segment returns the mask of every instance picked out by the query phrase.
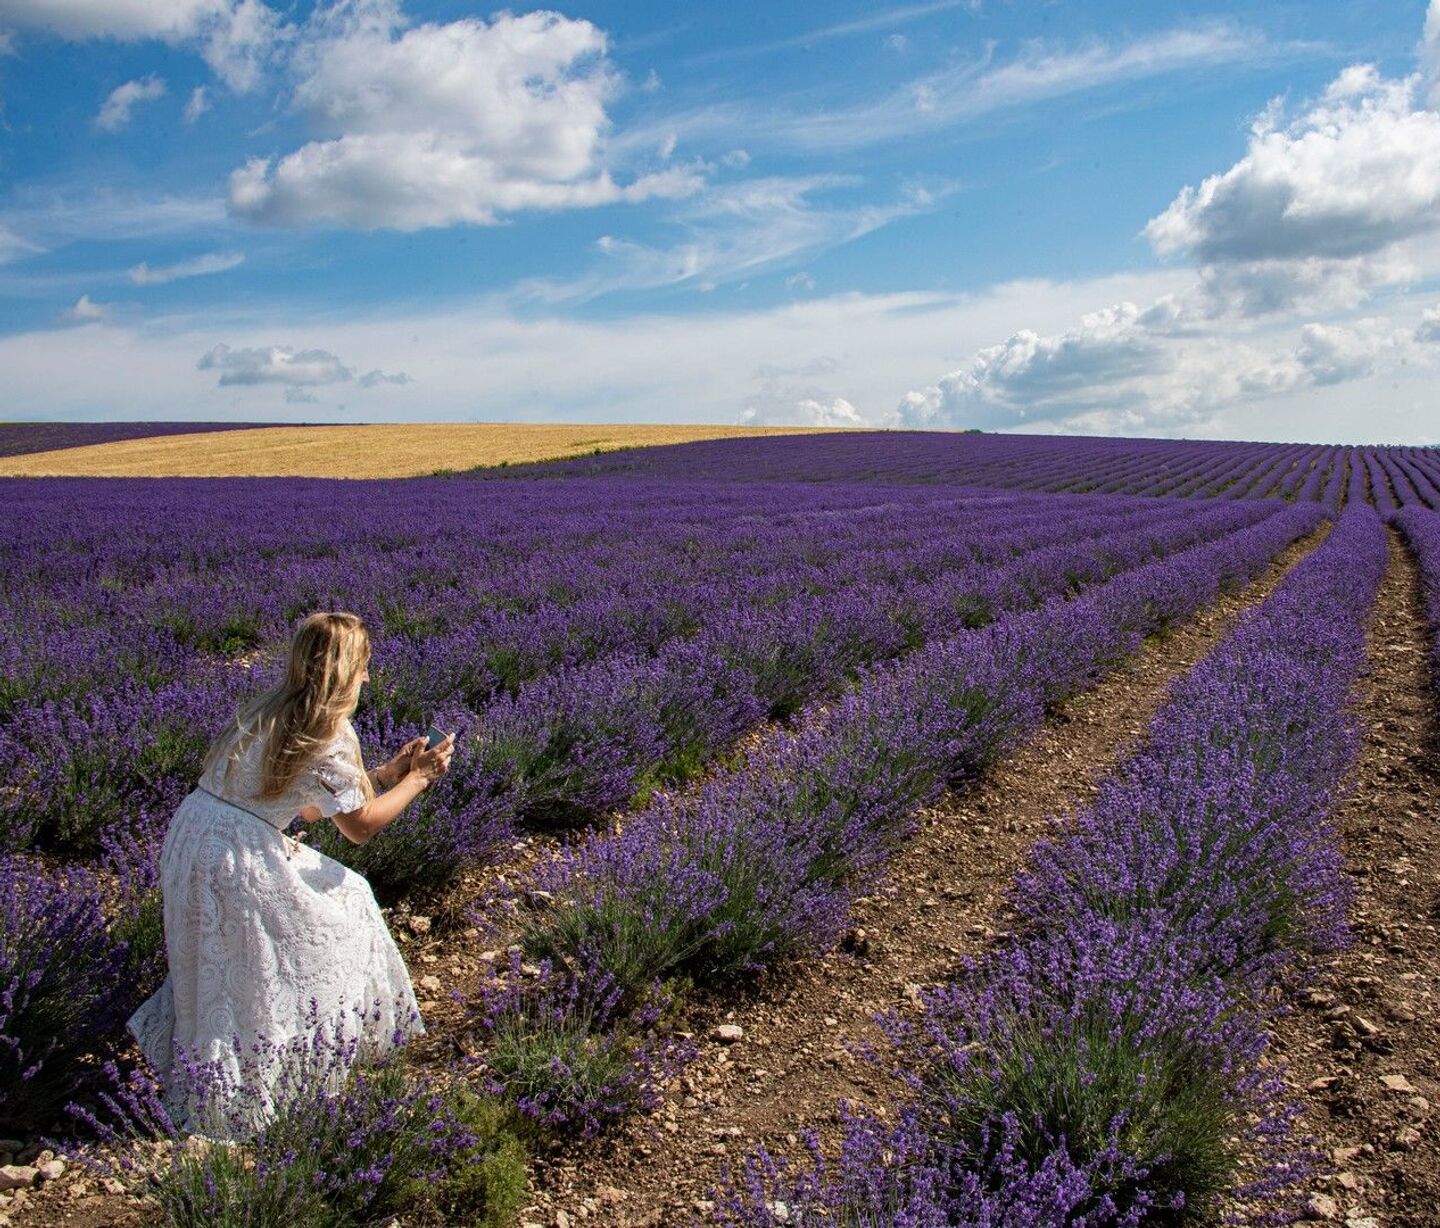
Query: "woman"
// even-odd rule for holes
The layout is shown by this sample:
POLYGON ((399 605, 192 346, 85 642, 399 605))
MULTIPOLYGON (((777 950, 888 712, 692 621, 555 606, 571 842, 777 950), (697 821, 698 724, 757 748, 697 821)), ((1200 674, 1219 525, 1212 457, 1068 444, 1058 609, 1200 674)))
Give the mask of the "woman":
POLYGON ((314 613, 303 620, 294 637, 283 682, 242 706, 234 722, 211 746, 197 787, 178 807, 166 835, 159 860, 169 977, 127 1025, 159 1078, 176 1125, 220 1137, 238 1137, 268 1119, 287 1074, 279 1053, 320 1031, 349 1038, 357 1057, 379 1057, 410 1034, 422 1031, 410 978, 365 880, 337 862, 283 834, 294 818, 330 818, 347 839, 362 845, 392 821, 450 766, 454 735, 427 751, 424 738, 409 741, 392 760, 366 773, 350 718, 368 673, 371 640, 361 618, 349 613, 314 613), (208 1070, 208 1090, 195 1088, 195 1063, 208 1070))

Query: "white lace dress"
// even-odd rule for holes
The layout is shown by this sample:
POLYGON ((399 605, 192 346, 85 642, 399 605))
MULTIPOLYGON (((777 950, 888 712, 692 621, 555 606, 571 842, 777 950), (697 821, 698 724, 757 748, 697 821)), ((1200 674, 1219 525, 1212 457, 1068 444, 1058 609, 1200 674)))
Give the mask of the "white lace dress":
POLYGON ((253 1048, 289 1045, 314 1032, 312 1021, 359 1042, 357 1056, 380 1057, 410 1034, 423 1031, 409 975, 366 881, 333 859, 282 834, 300 810, 314 804, 324 816, 356 810, 365 802, 355 734, 348 720, 335 740, 304 770, 284 796, 260 798, 262 741, 252 743, 222 779, 223 759, 180 804, 169 826, 161 852, 160 871, 169 975, 159 990, 130 1018, 128 1026, 164 1088, 165 1100, 179 1126, 219 1137, 237 1137, 267 1120, 286 1072, 278 1061, 256 1061, 253 1048), (209 1103, 202 1121, 179 1054, 221 1072, 226 1092, 209 1103))

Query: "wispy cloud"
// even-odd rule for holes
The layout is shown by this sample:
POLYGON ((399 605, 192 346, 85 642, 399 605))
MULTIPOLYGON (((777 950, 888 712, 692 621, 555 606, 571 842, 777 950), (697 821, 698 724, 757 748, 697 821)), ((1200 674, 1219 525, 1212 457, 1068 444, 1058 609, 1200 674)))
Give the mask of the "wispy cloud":
POLYGON ((762 109, 743 102, 717 104, 655 119, 654 125, 639 125, 616 139, 616 146, 644 150, 658 143, 658 129, 679 134, 680 139, 744 140, 748 147, 760 146, 818 152, 852 149, 974 121, 987 116, 1088 91, 1202 67, 1265 61, 1296 54, 1297 47, 1272 44, 1261 33, 1227 22, 1216 22, 1174 29, 1124 43, 1093 40, 1078 46, 1060 48, 1037 42, 1025 44, 1011 60, 1000 62, 993 44, 978 58, 912 79, 877 98, 827 109, 803 108, 775 99, 762 109))
POLYGON ((193 90, 183 112, 183 118, 187 124, 193 124, 204 114, 211 109, 205 86, 197 86, 193 90))
POLYGON ((116 132, 128 126, 131 120, 133 109, 142 102, 153 101, 165 95, 167 87, 163 79, 152 74, 144 78, 127 82, 114 89, 102 105, 95 119, 96 125, 107 132, 116 132))
POLYGON ((973 13, 980 8, 980 0, 933 0, 931 2, 888 9, 866 17, 817 28, 798 35, 772 41, 718 49, 690 57, 684 62, 691 65, 754 57, 883 30, 931 15, 960 8, 973 13))
POLYGON ((36 193, 28 192, 16 206, 0 212, 0 258, 8 245, 21 252, 37 252, 75 241, 122 240, 177 234, 200 230, 212 235, 228 223, 224 202, 218 198, 169 196, 146 197, 104 191, 36 193))
POLYGON ((143 261, 129 269, 128 276, 135 285, 162 285, 177 280, 219 273, 235 268, 245 260, 243 254, 232 252, 222 252, 207 254, 166 266, 152 267, 143 261))
POLYGON ((607 235, 596 244, 604 261, 587 275, 568 281, 531 280, 518 287, 518 296, 551 303, 588 301, 604 294, 688 284, 702 290, 777 267, 851 241, 902 218, 930 211, 938 200, 958 189, 952 184, 939 189, 907 188, 890 202, 861 204, 814 199, 857 184, 851 176, 760 177, 715 189, 696 200, 674 219, 688 234, 677 244, 661 247, 607 235))

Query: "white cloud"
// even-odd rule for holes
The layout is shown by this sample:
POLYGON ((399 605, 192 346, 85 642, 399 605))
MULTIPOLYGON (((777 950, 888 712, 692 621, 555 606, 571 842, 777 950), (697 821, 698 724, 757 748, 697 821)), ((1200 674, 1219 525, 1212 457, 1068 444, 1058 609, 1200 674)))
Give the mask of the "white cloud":
POLYGON ((231 88, 242 91, 253 89, 258 83, 265 62, 285 31, 279 15, 258 0, 0 0, 0 20, 23 29, 42 31, 73 40, 100 38, 120 41, 159 40, 173 46, 188 46, 199 52, 214 71, 231 88))
POLYGON ((842 397, 835 397, 827 402, 806 396, 793 400, 767 399, 750 404, 738 415, 737 422, 742 425, 799 425, 804 426, 866 428, 875 425, 863 418, 853 405, 842 397))
MULTIPOLYGON (((511 310, 498 298, 427 314, 394 314, 345 320, 221 302, 186 317, 126 316, 80 328, 52 328, 0 338, 0 357, 9 403, 37 417, 82 417, 101 404, 113 418, 163 417, 181 403, 197 418, 221 421, 293 421, 275 390, 288 384, 218 385, 215 369, 196 370, 196 359, 223 338, 235 349, 270 350, 280 328, 332 356, 364 355, 352 370, 421 373, 424 398, 368 391, 346 411, 330 405, 323 386, 312 385, 329 417, 428 421, 731 422, 749 405, 762 409, 788 394, 832 409, 842 399, 867 423, 884 424, 918 371, 949 371, 999 337, 1029 329, 1044 337, 1066 333, 1094 302, 1155 303, 1183 293, 1193 273, 1161 268, 1082 282, 1014 281, 970 293, 836 294, 754 311, 722 308, 584 319, 537 312, 532 302, 511 310)), ((1174 361, 1153 379, 1170 403, 1184 406, 1188 387, 1193 408, 1168 422, 1147 412, 1149 400, 1056 423, 1027 422, 1020 430, 1096 430, 1110 411, 1110 427, 1132 433, 1293 440, 1440 442, 1432 393, 1440 371, 1440 346, 1412 346, 1411 352, 1381 350, 1371 376, 1324 386, 1298 382, 1260 398, 1239 388, 1239 377, 1293 359, 1301 329, 1287 324, 1246 340, 1169 332, 1158 344, 1175 347, 1174 361), (1217 386, 1212 412, 1194 412, 1193 399, 1209 382, 1217 386)), ((1410 333, 1436 301, 1433 291, 1394 298, 1383 315, 1410 333)))
POLYGON ((1151 389, 1153 377, 1169 372, 1173 361, 1165 346, 1141 323, 1141 310, 1129 301, 1082 317, 1078 327, 1048 337, 1029 329, 1019 330, 1002 343, 981 349, 965 366, 942 377, 935 385, 905 394, 896 411, 906 426, 1009 428, 1027 422, 1064 420, 1109 407, 1129 407, 1142 401, 1151 389))
POLYGON ((137 104, 158 99, 166 93, 166 85, 163 79, 152 74, 143 78, 127 82, 114 89, 102 105, 95 119, 96 126, 110 132, 120 131, 130 123, 133 109, 137 104))
POLYGON ((10 55, 14 54, 13 34, 8 31, 0 30, 0 55, 10 55))
POLYGON ((74 323, 89 323, 106 319, 109 313, 108 304, 94 303, 87 294, 81 296, 72 306, 62 313, 62 319, 74 323))
POLYGON ((1144 230, 1157 254, 1194 259, 1193 281, 1181 293, 1162 296, 1143 309, 1133 300, 1081 316, 1079 323, 1053 332, 1022 328, 1001 343, 984 347, 939 380, 904 395, 896 411, 906 424, 1117 431, 1207 430, 1257 399, 1309 393, 1384 377, 1395 383, 1433 327, 1428 315, 1415 327, 1376 317, 1347 321, 1333 318, 1440 271, 1440 115, 1417 103, 1421 75, 1388 80, 1369 64, 1347 67, 1288 124, 1281 99, 1273 101, 1254 122, 1245 156, 1228 169, 1184 190, 1144 230))
POLYGON ((1417 105, 1418 76, 1397 80, 1385 79, 1369 64, 1344 69, 1318 101, 1283 127, 1275 104, 1255 121, 1246 156, 1225 172, 1207 177, 1198 188, 1186 186, 1166 210, 1148 223, 1144 231, 1158 255, 1187 255, 1199 263, 1212 310, 1251 315, 1297 307, 1354 306, 1378 286, 1404 282, 1416 272, 1404 249, 1408 240, 1440 232, 1440 114, 1417 105))
POLYGON ((1440 306, 1428 308, 1423 314, 1421 321, 1414 332, 1414 338, 1417 342, 1428 343, 1440 343, 1440 306))
MULTIPOLYGON (((893 26, 962 7, 973 13, 979 11, 979 0, 929 0, 929 2, 888 9, 879 9, 862 17, 811 29, 796 35, 766 42, 725 47, 690 57, 688 63, 696 64, 753 57, 791 49, 809 47, 822 43, 886 29, 893 26)), ((903 47, 907 41, 904 35, 896 33, 886 39, 887 45, 903 47)))
POLYGON ((379 3, 338 9, 322 22, 320 35, 296 54, 302 76, 295 103, 329 139, 315 141, 278 160, 254 158, 230 177, 230 205, 236 213, 258 222, 280 225, 327 223, 357 228, 413 230, 461 223, 494 224, 502 214, 529 209, 563 209, 686 195, 701 187, 702 177, 694 167, 673 167, 619 185, 603 163, 608 103, 619 87, 619 77, 606 57, 606 36, 595 25, 550 12, 498 13, 490 23, 474 18, 402 29, 397 7, 379 3))
POLYGON ((45 248, 24 238, 13 230, 0 219, 0 266, 24 256, 41 252, 45 248))
POLYGON ((286 404, 317 404, 321 402, 319 397, 301 387, 290 387, 285 390, 283 399, 286 404))
POLYGON ((44 0, 0 0, 0 20, 25 28, 45 30, 69 39, 109 38, 125 41, 152 38, 169 40, 189 37, 227 6, 213 0, 44 0))
POLYGON ((211 108, 207 95, 206 87, 199 86, 194 88, 187 102, 183 112, 184 121, 189 124, 193 124, 211 108))
POLYGON ((1312 323, 1303 326, 1300 344, 1296 351, 1296 359, 1316 385, 1330 385, 1364 377, 1372 372, 1383 343, 1361 331, 1339 326, 1312 323))
POLYGON ((144 262, 132 267, 128 273, 130 280, 136 285, 159 285, 182 279, 225 272, 238 266, 245 260, 241 253, 228 252, 206 254, 195 258, 170 265, 153 268, 144 262))
POLYGON ((26 194, 22 202, 0 214, 0 231, 8 230, 39 249, 79 240, 118 240, 144 238, 202 230, 212 233, 227 223, 224 202, 213 198, 156 197, 148 198, 119 194, 103 188, 81 198, 76 196, 26 194))
MULTIPOLYGON (((218 385, 219 367, 197 370, 197 359, 223 341, 233 350, 268 351, 282 341, 335 355, 352 373, 405 371, 423 381, 425 397, 383 396, 385 416, 432 420, 671 421, 731 423, 771 379, 827 404, 841 396, 869 421, 888 415, 915 370, 941 369, 949 354, 984 344, 998 326, 1056 328, 1093 299, 1156 297, 1179 288, 1179 274, 1166 271, 1070 285, 1047 282, 1010 283, 976 295, 921 293, 882 295, 837 294, 755 311, 713 305, 685 313, 646 312, 607 320, 574 318, 495 298, 430 314, 385 314, 361 320, 308 316, 273 306, 221 300, 193 313, 132 315, 88 329, 42 330, 0 338, 0 370, 5 370, 9 402, 39 416, 73 417, 100 403, 115 417, 162 417, 182 403, 199 419, 258 421, 281 415, 270 385, 218 385)), ((373 418, 384 388, 365 391, 366 417, 373 418)))
POLYGON ((219 370, 219 386, 250 385, 275 383, 302 386, 322 385, 347 381, 354 375, 333 353, 319 349, 299 351, 281 346, 235 349, 220 343, 203 355, 196 365, 198 370, 219 370))

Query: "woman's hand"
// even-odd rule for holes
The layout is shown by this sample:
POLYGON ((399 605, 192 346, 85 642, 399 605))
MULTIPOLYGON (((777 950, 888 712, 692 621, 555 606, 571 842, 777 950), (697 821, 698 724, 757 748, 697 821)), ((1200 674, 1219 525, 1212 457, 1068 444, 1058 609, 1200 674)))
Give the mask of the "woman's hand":
POLYGON ((420 746, 411 754, 409 772, 423 777, 426 785, 432 784, 447 772, 453 755, 455 740, 455 736, 452 732, 432 749, 424 749, 424 740, 420 739, 420 746))
POLYGON ((390 788, 405 778, 411 770, 414 754, 425 746, 425 738, 421 736, 409 740, 395 756, 384 764, 374 773, 377 783, 383 788, 390 788))

